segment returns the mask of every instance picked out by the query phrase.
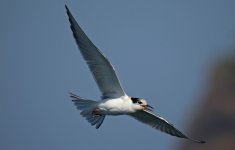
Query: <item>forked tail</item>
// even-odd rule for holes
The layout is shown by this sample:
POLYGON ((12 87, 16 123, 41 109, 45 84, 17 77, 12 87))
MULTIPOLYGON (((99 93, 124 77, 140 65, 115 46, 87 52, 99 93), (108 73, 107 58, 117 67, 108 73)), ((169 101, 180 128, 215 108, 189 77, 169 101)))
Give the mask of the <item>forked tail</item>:
POLYGON ((80 109, 81 111, 81 113, 80 114, 87 119, 87 120, 92 126, 95 125, 96 125, 96 129, 98 129, 100 127, 104 120, 105 116, 106 115, 95 115, 92 113, 95 108, 96 108, 97 102, 95 101, 86 99, 76 95, 72 93, 70 93, 70 98, 71 96, 72 100, 79 111, 80 109))

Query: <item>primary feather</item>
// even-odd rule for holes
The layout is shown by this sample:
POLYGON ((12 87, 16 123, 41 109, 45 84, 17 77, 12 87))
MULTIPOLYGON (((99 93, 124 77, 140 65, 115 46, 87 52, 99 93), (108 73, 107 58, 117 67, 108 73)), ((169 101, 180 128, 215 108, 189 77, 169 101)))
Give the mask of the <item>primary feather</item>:
POLYGON ((100 51, 90 40, 86 35, 78 24, 76 20, 75 20, 67 6, 65 6, 67 11, 67 16, 68 14, 71 29, 74 37, 82 55, 86 61, 93 76, 99 88, 102 93, 102 97, 109 98, 117 98, 125 95, 125 93, 123 89, 122 88, 114 69, 110 62, 108 60, 100 51))
POLYGON ((205 143, 205 141, 193 139, 188 137, 180 131, 173 126, 173 125, 168 122, 163 118, 154 114, 151 112, 143 110, 142 110, 131 114, 130 115, 139 121, 148 125, 163 132, 167 133, 173 136, 178 136, 176 137, 184 138, 200 143, 205 143))

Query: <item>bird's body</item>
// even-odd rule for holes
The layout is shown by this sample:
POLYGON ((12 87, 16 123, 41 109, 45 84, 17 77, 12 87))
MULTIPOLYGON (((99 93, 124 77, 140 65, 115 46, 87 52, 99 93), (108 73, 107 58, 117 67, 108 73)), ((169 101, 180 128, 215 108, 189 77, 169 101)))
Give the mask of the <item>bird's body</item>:
POLYGON ((110 115, 122 115, 130 113, 134 113, 136 111, 133 107, 132 102, 128 96, 124 96, 119 98, 113 99, 105 99, 100 101, 97 106, 100 109, 101 113, 101 114, 110 115))
POLYGON ((129 115, 137 120, 163 132, 182 138, 184 138, 200 143, 204 143, 204 141, 198 140, 193 139, 186 136, 163 118, 156 115, 152 112, 153 107, 147 104, 146 100, 139 98, 131 97, 126 94, 123 89, 119 81, 114 69, 112 65, 109 61, 101 52, 90 40, 83 31, 76 21, 67 7, 65 5, 68 15, 71 29, 73 33, 73 35, 82 55, 86 62, 102 94, 101 100, 97 101, 90 100, 76 95, 71 93, 70 97, 79 110, 81 110, 81 115, 86 118, 91 125, 95 125, 97 129, 100 127, 104 120, 106 115, 113 115, 111 116, 120 115, 129 115))

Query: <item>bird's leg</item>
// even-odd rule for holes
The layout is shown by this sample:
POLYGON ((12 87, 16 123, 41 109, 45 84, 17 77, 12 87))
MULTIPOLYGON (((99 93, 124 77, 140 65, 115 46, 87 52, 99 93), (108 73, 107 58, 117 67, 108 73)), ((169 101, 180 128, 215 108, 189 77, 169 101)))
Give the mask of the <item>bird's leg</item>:
POLYGON ((92 112, 92 115, 95 116, 102 116, 101 111, 99 108, 95 108, 92 112))

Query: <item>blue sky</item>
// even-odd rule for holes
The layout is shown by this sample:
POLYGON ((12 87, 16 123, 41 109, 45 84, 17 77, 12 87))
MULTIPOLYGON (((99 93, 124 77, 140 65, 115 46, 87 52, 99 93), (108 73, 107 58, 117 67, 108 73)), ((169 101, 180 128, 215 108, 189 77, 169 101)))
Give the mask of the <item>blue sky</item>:
POLYGON ((222 55, 228 55, 230 47, 234 46, 235 36, 235 2, 231 0, 205 0, 191 1, 181 0, 177 1, 161 0, 150 0, 146 1, 136 0, 121 0, 117 1, 103 0, 96 1, 84 0, 53 0, 49 1, 45 0, 36 1, 30 0, 13 1, 1 0, 0 5, 0 16, 1 20, 0 29, 0 67, 1 71, 0 78, 0 149, 9 150, 40 150, 55 149, 59 150, 66 149, 74 150, 81 149, 86 150, 95 149, 151 149, 155 148, 168 150, 177 147, 183 140, 158 132, 126 116, 114 117, 107 117, 99 130, 92 127, 80 115, 70 100, 68 93, 73 92, 81 96, 98 100, 100 95, 99 91, 91 75, 78 50, 69 27, 64 5, 67 4, 76 19, 95 45, 110 59, 114 66, 125 90, 130 96, 143 97, 154 107, 157 114, 163 116, 181 130, 187 133, 187 120, 191 114, 191 110, 200 103, 199 98, 206 88, 207 75, 214 60, 222 55))

